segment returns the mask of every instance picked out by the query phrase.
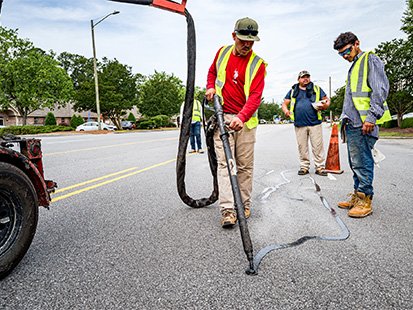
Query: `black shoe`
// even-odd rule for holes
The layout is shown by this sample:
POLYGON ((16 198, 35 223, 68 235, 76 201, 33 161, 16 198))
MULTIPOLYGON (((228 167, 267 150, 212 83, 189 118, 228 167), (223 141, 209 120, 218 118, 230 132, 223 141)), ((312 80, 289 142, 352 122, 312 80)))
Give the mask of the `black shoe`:
POLYGON ((306 169, 303 168, 298 171, 298 175, 305 175, 309 173, 310 172, 306 169))

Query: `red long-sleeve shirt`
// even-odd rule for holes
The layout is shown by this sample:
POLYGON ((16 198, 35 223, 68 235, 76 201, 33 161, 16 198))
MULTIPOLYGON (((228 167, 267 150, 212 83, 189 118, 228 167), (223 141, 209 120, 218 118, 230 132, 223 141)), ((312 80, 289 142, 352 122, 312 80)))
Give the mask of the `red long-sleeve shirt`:
MULTIPOLYGON (((248 101, 246 101, 246 96, 244 92, 245 78, 245 71, 252 53, 252 51, 246 56, 237 56, 231 53, 228 62, 226 70, 226 81, 222 93, 224 100, 223 110, 227 113, 235 113, 241 121, 245 122, 249 120, 254 113, 258 108, 261 102, 262 93, 264 88, 265 68, 265 63, 261 64, 251 84, 248 101)), ((208 73, 207 82, 207 89, 215 88, 215 82, 217 75, 216 63, 221 49, 217 53, 208 73)))

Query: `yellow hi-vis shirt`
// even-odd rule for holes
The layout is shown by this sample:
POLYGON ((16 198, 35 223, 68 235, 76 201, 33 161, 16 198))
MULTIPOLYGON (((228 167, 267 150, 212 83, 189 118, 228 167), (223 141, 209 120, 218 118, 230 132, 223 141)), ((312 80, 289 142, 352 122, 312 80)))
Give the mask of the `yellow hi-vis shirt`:
MULTIPOLYGON (((352 95, 352 99, 356 109, 357 109, 363 122, 366 118, 370 107, 370 97, 372 90, 368 85, 367 81, 368 73, 368 55, 374 52, 366 52, 357 60, 352 71, 350 79, 350 86, 352 95)), ((383 107, 385 111, 382 117, 376 121, 376 125, 382 124, 387 121, 391 120, 391 115, 388 107, 387 102, 383 102, 383 107)), ((347 89, 348 80, 346 86, 347 89)))
MULTIPOLYGON (((216 64, 217 72, 217 77, 215 83, 216 94, 221 98, 223 104, 225 104, 222 94, 222 90, 225 84, 226 78, 226 69, 228 62, 230 56, 233 50, 234 45, 230 45, 222 48, 218 56, 216 64)), ((246 68, 246 72, 244 90, 247 102, 249 95, 252 82, 262 63, 264 63, 266 67, 268 65, 258 56, 252 51, 249 61, 246 68)), ((251 129, 257 126, 258 124, 257 110, 252 116, 246 123, 247 127, 251 129)))

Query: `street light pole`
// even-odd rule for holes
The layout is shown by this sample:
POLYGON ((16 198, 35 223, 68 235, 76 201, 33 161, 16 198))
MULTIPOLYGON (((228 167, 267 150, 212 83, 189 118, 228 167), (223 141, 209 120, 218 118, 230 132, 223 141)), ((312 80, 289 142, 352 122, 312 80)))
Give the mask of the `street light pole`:
POLYGON ((94 27, 95 27, 101 22, 108 17, 112 15, 115 15, 120 13, 119 11, 115 11, 107 15, 94 24, 92 19, 91 22, 92 44, 93 49, 94 69, 95 84, 96 100, 96 104, 98 119, 98 130, 101 130, 101 116, 100 109, 99 94, 98 79, 97 70, 96 51, 95 44, 94 31, 94 27))

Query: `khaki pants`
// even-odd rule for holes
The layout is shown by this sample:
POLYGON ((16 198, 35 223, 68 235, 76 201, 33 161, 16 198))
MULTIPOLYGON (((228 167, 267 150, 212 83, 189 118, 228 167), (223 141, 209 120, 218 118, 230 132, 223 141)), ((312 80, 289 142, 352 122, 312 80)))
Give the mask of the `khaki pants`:
POLYGON ((322 124, 318 124, 320 125, 313 126, 295 127, 296 136, 298 145, 300 168, 303 169, 309 170, 310 166, 310 160, 308 138, 311 142, 312 151, 316 170, 325 168, 325 155, 323 143, 323 139, 322 124))
MULTIPOLYGON (((235 160, 237 168, 237 174, 241 196, 244 206, 249 207, 251 203, 251 196, 253 179, 254 147, 256 139, 256 127, 250 130, 244 125, 243 129, 228 136, 233 157, 235 160)), ((230 180, 222 141, 220 137, 220 133, 219 128, 217 128, 214 137, 214 143, 218 161, 218 174, 219 196, 219 202, 221 213, 228 212, 236 213, 234 203, 234 199, 230 180)), ((225 114, 224 117, 225 122, 229 122, 236 114, 225 114)))

